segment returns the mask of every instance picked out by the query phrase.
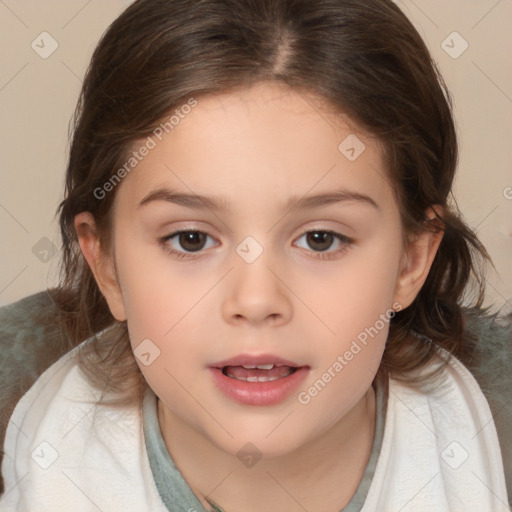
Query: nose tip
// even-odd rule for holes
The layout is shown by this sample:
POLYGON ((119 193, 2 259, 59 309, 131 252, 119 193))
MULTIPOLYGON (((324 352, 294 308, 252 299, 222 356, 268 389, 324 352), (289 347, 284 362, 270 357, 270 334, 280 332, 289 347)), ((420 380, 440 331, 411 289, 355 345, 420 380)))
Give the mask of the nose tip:
MULTIPOLYGON (((225 320, 233 324, 239 325, 245 322, 254 325, 264 324, 269 325, 276 325, 288 321, 292 314, 292 305, 280 278, 260 259, 261 253, 257 257, 258 261, 255 260, 249 264, 242 261, 226 284, 225 293, 222 309, 225 320)), ((251 254, 251 241, 247 241, 251 254)), ((252 255, 256 254, 253 250, 252 255)))

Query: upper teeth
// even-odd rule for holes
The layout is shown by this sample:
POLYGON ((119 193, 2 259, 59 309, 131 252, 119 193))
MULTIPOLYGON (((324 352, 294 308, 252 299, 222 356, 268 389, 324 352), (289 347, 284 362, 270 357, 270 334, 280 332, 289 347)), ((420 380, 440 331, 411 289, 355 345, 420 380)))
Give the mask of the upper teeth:
POLYGON ((270 370, 275 366, 272 364, 269 364, 265 365, 242 365, 243 368, 248 369, 256 369, 254 368, 265 370, 270 370))

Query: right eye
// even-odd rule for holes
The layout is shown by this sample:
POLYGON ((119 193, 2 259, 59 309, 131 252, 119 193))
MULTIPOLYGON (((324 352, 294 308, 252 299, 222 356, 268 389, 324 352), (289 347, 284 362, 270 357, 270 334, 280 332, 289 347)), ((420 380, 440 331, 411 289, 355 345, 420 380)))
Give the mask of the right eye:
POLYGON ((208 238, 212 238, 206 233, 195 230, 181 230, 172 233, 158 240, 166 251, 181 258, 193 257, 191 253, 196 253, 204 249, 208 238))

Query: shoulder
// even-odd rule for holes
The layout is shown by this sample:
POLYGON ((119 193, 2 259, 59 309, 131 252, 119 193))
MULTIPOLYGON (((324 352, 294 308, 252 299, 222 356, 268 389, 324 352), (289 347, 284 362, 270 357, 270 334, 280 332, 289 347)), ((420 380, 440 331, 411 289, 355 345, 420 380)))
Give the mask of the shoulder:
POLYGON ((466 330, 472 334, 477 340, 476 349, 471 359, 464 363, 478 383, 489 404, 499 439, 507 483, 508 494, 512 498, 512 313, 500 316, 496 314, 490 315, 476 308, 465 309, 466 330))
POLYGON ((6 478, 10 475, 9 468, 18 473, 26 461, 22 462, 23 455, 31 452, 40 437, 47 440, 51 437, 60 434, 59 430, 64 430, 68 418, 74 418, 77 408, 82 408, 86 404, 92 404, 99 399, 99 393, 89 386, 81 375, 78 364, 78 352, 81 347, 76 347, 50 366, 35 382, 16 404, 8 424, 5 437, 5 456, 3 468, 3 473, 6 478), (16 467, 12 462, 17 461, 16 467))
MULTIPOLYGON (((43 291, 0 308, 0 447, 4 446, 4 437, 8 422, 17 402, 43 372, 62 355, 71 348, 59 325, 59 310, 48 291, 43 291)), ((3 491, 3 482, 0 476, 0 495, 3 491)), ((3 453, 0 448, 0 464, 3 458, 3 453)))
POLYGON ((5 453, 2 469, 5 481, 5 494, 1 500, 2 510, 31 509, 35 502, 45 510, 60 510, 73 505, 75 510, 89 510, 82 496, 75 494, 77 488, 110 510, 121 508, 130 512, 137 503, 150 504, 149 510, 162 510, 146 459, 141 416, 139 404, 112 405, 109 395, 91 386, 79 368, 79 353, 85 342, 63 356, 46 370, 16 405, 6 432, 5 453), (112 488, 118 489, 119 495, 112 493, 112 488))
POLYGON ((447 351, 437 346, 436 354, 430 362, 410 375, 408 381, 398 377, 390 377, 385 429, 378 463, 376 469, 370 503, 380 509, 395 510, 415 499, 414 510, 476 510, 476 503, 480 510, 498 511, 507 498, 505 471, 501 461, 500 446, 488 403, 477 382, 469 370, 456 357, 450 357, 447 351), (420 499, 418 489, 425 489, 428 483, 428 488, 420 499), (479 483, 476 476, 482 479, 479 483))
POLYGON ((0 360, 0 442, 3 441, 3 432, 14 407, 19 399, 45 370, 71 348, 59 325, 59 309, 52 300, 48 291, 41 292, 0 308, 0 348, 2 356, 0 360))
MULTIPOLYGON (((8 495, 23 475, 28 474, 31 454, 37 452, 38 458, 34 460, 44 467, 49 467, 58 453, 54 445, 50 442, 47 430, 48 426, 48 420, 59 416, 54 416, 62 407, 62 400, 61 393, 66 384, 71 385, 70 389, 65 391, 67 399, 71 399, 77 387, 72 381, 76 380, 77 360, 76 362, 78 347, 66 354, 44 371, 26 393, 17 402, 8 422, 5 435, 4 454, 2 465, 2 474, 5 480, 5 491, 8 495)), ((73 412, 69 408, 65 415, 73 412)))
POLYGON ((386 424, 386 428, 390 427, 387 437, 387 445, 383 442, 390 465, 401 478, 413 485, 417 468, 428 468, 429 473, 441 475, 439 481, 430 489, 435 503, 445 498, 452 508, 460 498, 467 506, 478 503, 484 510, 498 510, 502 503, 506 503, 511 473, 510 468, 502 454, 504 450, 496 429, 489 403, 474 376, 464 364, 437 345, 437 353, 430 363, 413 373, 421 379, 404 381, 390 378, 388 413, 390 417, 386 424), (484 480, 475 481, 475 475, 484 480))
POLYGON ((38 443, 41 438, 48 440, 52 437, 60 442, 69 436, 74 437, 76 441, 83 441, 79 434, 93 435, 95 429, 101 430, 108 425, 102 435, 108 436, 118 434, 137 434, 141 421, 138 403, 118 404, 114 399, 118 396, 113 392, 96 388, 88 380, 80 368, 80 353, 91 340, 86 340, 60 358, 46 370, 42 374, 16 404, 7 428, 5 439, 5 452, 8 458, 14 459, 30 451, 31 446, 38 443))

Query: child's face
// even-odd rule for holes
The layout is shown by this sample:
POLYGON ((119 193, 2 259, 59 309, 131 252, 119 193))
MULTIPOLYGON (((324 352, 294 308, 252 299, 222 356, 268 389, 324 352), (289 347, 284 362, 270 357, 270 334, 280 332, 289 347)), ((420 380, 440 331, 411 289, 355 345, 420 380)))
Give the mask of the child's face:
MULTIPOLYGON (((354 160, 361 148, 350 139, 339 149, 340 144, 355 132, 339 118, 313 107, 312 98, 267 82, 242 93, 198 98, 198 103, 119 185, 114 205, 114 251, 121 296, 108 298, 117 319, 127 318, 131 342, 143 374, 165 408, 166 419, 198 433, 231 454, 250 441, 266 456, 287 453, 323 435, 362 401, 380 364, 393 308, 407 307, 402 273, 404 258, 399 212, 391 186, 387 183, 382 153, 376 141, 357 133, 366 149, 354 160), (240 355, 250 362, 262 355, 256 362, 272 364, 277 357, 301 368, 288 376, 265 383, 253 383, 236 379, 256 372, 231 367, 231 377, 222 375, 221 364, 240 355), (169 201, 171 193, 192 195, 188 203, 196 205, 196 195, 222 199, 221 209, 190 207, 169 201), (300 199, 343 191, 338 202, 309 201, 306 207, 291 210, 287 205, 291 198, 300 199), (205 232, 205 236, 191 234, 161 242, 167 235, 180 230, 205 232), (343 194, 357 194, 365 199, 344 199, 343 194), (342 240, 329 236, 325 231, 340 233, 342 240), (169 249, 184 254, 183 260, 169 249)), ((287 375, 290 370, 282 367, 266 375, 287 375)))

